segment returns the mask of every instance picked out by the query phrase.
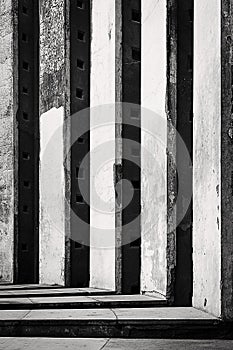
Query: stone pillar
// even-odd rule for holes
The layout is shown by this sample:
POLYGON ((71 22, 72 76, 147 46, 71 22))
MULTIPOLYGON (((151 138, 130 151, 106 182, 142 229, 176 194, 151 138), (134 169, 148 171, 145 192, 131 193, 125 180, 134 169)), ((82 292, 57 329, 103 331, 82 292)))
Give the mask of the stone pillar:
POLYGON ((233 218, 232 207, 233 203, 232 194, 232 173, 233 169, 232 134, 232 17, 232 1, 210 0, 204 1, 195 1, 194 22, 195 31, 194 36, 194 159, 193 166, 194 170, 193 193, 193 247, 194 281, 193 306, 206 311, 214 315, 228 320, 233 318, 233 296, 232 292, 233 266, 232 256, 233 250, 232 222, 233 218))
POLYGON ((90 211, 90 286, 98 288, 115 289, 115 195, 113 173, 113 166, 115 162, 115 110, 114 106, 115 100, 115 43, 116 39, 115 32, 115 0, 106 1, 104 0, 93 0, 91 22, 92 29, 91 48, 91 97, 90 102, 91 106, 90 121, 90 211), (101 154, 107 157, 105 165, 101 159, 101 154), (98 195, 105 205, 99 205, 100 201, 96 201, 98 195), (109 104, 109 106, 102 106, 109 104))
POLYGON ((69 130, 68 123, 64 128, 64 121, 69 112, 69 97, 68 99, 69 80, 68 55, 66 35, 67 37, 67 19, 69 15, 69 11, 66 7, 66 2, 62 0, 41 0, 40 5, 40 120, 40 283, 57 284, 65 285, 65 257, 66 233, 68 229, 69 213, 69 197, 66 202, 65 198, 70 182, 65 168, 69 169, 69 159, 65 157, 66 152, 66 148, 69 144, 69 130))
POLYGON ((150 0, 142 2, 142 71, 141 102, 142 106, 141 125, 142 132, 141 137, 141 203, 142 207, 141 216, 141 232, 142 242, 141 265, 141 288, 142 292, 156 292, 165 296, 167 284, 167 265, 166 258, 167 236, 167 212, 166 189, 166 113, 165 109, 166 103, 166 2, 162 0, 157 2, 150 0))
POLYGON ((16 228, 15 224, 17 216, 17 182, 15 181, 17 173, 17 162, 15 161, 17 153, 17 121, 16 117, 17 109, 17 19, 17 10, 14 6, 14 2, 10 0, 5 0, 1 2, 0 13, 0 74, 1 78, 0 85, 0 282, 12 283, 14 279, 14 231, 16 228))

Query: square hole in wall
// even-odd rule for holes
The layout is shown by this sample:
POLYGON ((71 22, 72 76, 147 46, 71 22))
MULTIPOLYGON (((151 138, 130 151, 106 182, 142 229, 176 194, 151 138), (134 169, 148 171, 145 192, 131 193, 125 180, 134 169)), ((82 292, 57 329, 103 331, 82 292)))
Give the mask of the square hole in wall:
POLYGON ((22 9, 23 14, 26 15, 28 14, 28 8, 25 6, 23 6, 22 9))
POLYGON ((23 113, 23 118, 25 121, 29 121, 29 117, 28 113, 24 112, 23 113))
POLYGON ((84 70, 85 68, 85 66, 84 61, 83 61, 79 59, 77 59, 77 66, 80 70, 84 70))
POLYGON ((76 203, 80 204, 84 204, 84 200, 81 194, 76 194, 76 203))
POLYGON ((29 63, 25 61, 23 61, 23 69, 27 71, 29 71, 29 63))
POLYGON ((141 239, 139 238, 130 242, 130 247, 140 247, 141 243, 141 239))
POLYGON ((131 182, 134 189, 140 189, 140 181, 138 180, 135 180, 131 181, 131 182))
POLYGON ((193 9, 189 9, 188 11, 189 19, 190 22, 193 22, 194 17, 194 13, 193 9))
POLYGON ((83 247, 83 245, 79 242, 74 242, 74 248, 77 249, 82 249, 83 247))
POLYGON ((76 97, 79 99, 83 99, 84 94, 82 89, 78 88, 76 88, 76 97))
POLYGON ((28 88, 24 86, 22 89, 23 94, 28 94, 28 88))
POLYGON ((135 61, 139 61, 140 63, 141 59, 141 52, 139 48, 132 48, 132 59, 135 61))
POLYGON ((85 32, 78 30, 77 37, 78 40, 84 42, 85 42, 85 32))
POLYGON ((188 70, 191 72, 193 69, 193 55, 189 54, 187 58, 188 66, 188 70))
POLYGON ((22 41, 24 42, 28 42, 29 41, 28 36, 26 33, 22 33, 22 41))
POLYGON ((28 245, 26 243, 22 243, 21 248, 22 251, 24 252, 28 251, 28 245))
POLYGON ((29 210, 29 209, 28 205, 23 205, 23 213, 28 214, 29 210))
POLYGON ((140 110, 136 108, 132 108, 130 111, 130 117, 133 119, 139 120, 140 118, 140 110))
POLYGON ((140 11, 133 9, 132 11, 132 15, 131 17, 132 21, 139 23, 141 22, 141 15, 140 11))
POLYGON ((189 122, 192 123, 193 121, 193 109, 191 109, 189 113, 189 122))
POLYGON ((24 187, 28 189, 32 186, 31 185, 29 181, 24 181, 23 184, 24 187))
POLYGON ((80 179, 84 179, 85 177, 85 173, 83 168, 77 167, 76 168, 76 178, 80 179))
POLYGON ((140 149, 137 147, 133 147, 131 150, 131 155, 135 157, 139 157, 140 155, 140 149))
POLYGON ((84 144, 85 143, 85 139, 83 137, 79 137, 78 140, 79 145, 80 144, 84 144))
POLYGON ((26 160, 30 160, 30 154, 27 152, 23 152, 22 155, 23 159, 26 160))
POLYGON ((85 7, 85 5, 83 1, 79 0, 77 0, 77 7, 80 9, 84 9, 85 7))

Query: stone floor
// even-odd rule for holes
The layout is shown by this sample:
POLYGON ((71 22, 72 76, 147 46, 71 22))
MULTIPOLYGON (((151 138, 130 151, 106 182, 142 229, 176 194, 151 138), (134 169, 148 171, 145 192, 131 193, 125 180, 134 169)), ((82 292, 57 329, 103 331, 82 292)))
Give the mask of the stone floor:
POLYGON ((25 298, 33 296, 35 297, 37 296, 41 297, 46 296, 63 296, 67 295, 72 296, 76 296, 97 295, 112 295, 115 293, 110 290, 91 288, 69 288, 59 287, 39 286, 33 287, 25 286, 24 288, 20 288, 20 286, 0 286, 0 298, 21 297, 25 297, 25 298))
POLYGON ((179 308, 165 307, 156 308, 152 307, 150 308, 120 308, 112 309, 108 308, 88 309, 54 309, 50 310, 46 309, 30 310, 0 310, 0 321, 9 320, 13 321, 20 320, 41 320, 45 321, 54 320, 67 320, 71 321, 92 320, 112 320, 116 321, 125 320, 135 320, 143 321, 150 320, 154 322, 166 321, 172 323, 179 321, 191 322, 195 321, 208 322, 213 322, 218 319, 206 313, 190 307, 179 308))
POLYGON ((24 296, 24 297, 17 296, 0 297, 0 309, 53 309, 58 308, 62 309, 83 308, 101 308, 130 307, 153 307, 166 306, 166 300, 161 298, 148 296, 144 295, 104 295, 100 296, 96 295, 78 296, 74 296, 58 296, 48 297, 44 296, 38 297, 28 297, 24 296))
MULTIPOLYGON (((191 307, 168 307, 165 300, 161 296, 149 295, 117 295, 111 291, 89 288, 80 289, 76 288, 56 288, 19 286, 12 287, 0 286, 0 337, 28 337, 22 347, 27 349, 27 342, 29 342, 28 350, 35 344, 30 341, 30 337, 39 337, 43 348, 43 342, 48 342, 55 338, 66 338, 68 343, 73 346, 71 340, 75 338, 99 338, 94 342, 90 340, 86 349, 100 345, 99 350, 102 346, 107 349, 110 345, 117 350, 113 338, 130 339, 138 338, 163 339, 233 339, 233 331, 231 325, 225 325, 218 319, 206 313, 191 307), (46 337, 51 339, 42 340, 46 337)), ((17 340, 0 338, 4 349, 12 346, 23 341, 22 339, 17 340)), ((124 348, 135 348, 130 341, 125 345, 119 345, 119 349, 124 348)), ((78 349, 83 349, 83 340, 79 340, 78 349)), ((64 340, 60 340, 64 347, 64 340)), ((140 349, 144 349, 143 343, 140 349)))
POLYGON ((233 341, 221 340, 165 340, 161 339, 157 340, 141 339, 82 339, 74 338, 76 339, 46 338, 0 338, 0 349, 3 350, 44 350, 87 350, 119 350, 123 349, 130 350, 184 350, 188 349, 193 350, 218 350, 233 350, 233 341))

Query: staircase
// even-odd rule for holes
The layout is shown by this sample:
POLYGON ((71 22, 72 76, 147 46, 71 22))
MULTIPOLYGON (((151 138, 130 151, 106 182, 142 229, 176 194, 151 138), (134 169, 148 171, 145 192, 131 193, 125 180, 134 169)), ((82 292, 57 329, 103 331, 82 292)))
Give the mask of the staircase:
POLYGON ((233 333, 231 325, 225 324, 218 319, 194 308, 183 308, 167 307, 165 299, 146 295, 117 295, 110 291, 87 288, 83 289, 40 286, 0 286, 0 337, 55 337, 116 338, 167 338, 198 339, 232 338, 233 333))

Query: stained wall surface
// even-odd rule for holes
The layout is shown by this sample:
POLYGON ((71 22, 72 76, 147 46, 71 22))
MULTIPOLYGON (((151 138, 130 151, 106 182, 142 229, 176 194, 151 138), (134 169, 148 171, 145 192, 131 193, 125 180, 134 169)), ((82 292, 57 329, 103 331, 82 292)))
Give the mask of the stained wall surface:
POLYGON ((12 0, 1 1, 0 12, 0 100, 0 282, 13 282, 14 250, 14 209, 15 203, 14 180, 14 144, 15 138, 14 131, 16 124, 16 103, 17 99, 15 87, 17 87, 17 77, 14 72, 15 64, 15 48, 13 31, 17 28, 14 28, 13 5, 12 0))
POLYGON ((66 208, 65 191, 66 187, 65 174, 65 166, 66 162, 65 153, 65 147, 68 136, 63 131, 63 127, 65 116, 67 112, 66 101, 66 93, 68 85, 68 73, 66 70, 67 56, 66 43, 66 35, 65 4, 63 0, 42 0, 40 5, 40 189, 40 218, 39 237, 40 245, 39 252, 40 274, 40 283, 55 284, 65 284, 65 226, 66 208))
POLYGON ((221 190, 220 179, 221 173, 220 169, 221 125, 221 59, 220 55, 221 49, 221 0, 198 0, 194 2, 194 117, 193 182, 193 253, 194 275, 193 306, 206 311, 216 316, 220 316, 221 310, 221 205, 220 201, 221 195, 221 190))
POLYGON ((166 98, 166 2, 162 0, 157 1, 150 0, 142 2, 142 106, 141 125, 142 131, 141 138, 141 206, 142 204, 141 221, 142 250, 141 291, 158 292, 164 295, 166 294, 166 277, 167 273, 166 260, 166 249, 167 237, 166 214, 167 207, 166 194, 166 116, 165 112, 166 98))
POLYGON ((90 137, 90 246, 90 286, 98 288, 115 289, 115 194, 113 178, 113 167, 115 160, 115 111, 113 106, 103 107, 106 104, 113 104, 115 101, 115 0, 93 0, 92 5, 92 27, 91 50, 91 90, 90 137))
POLYGON ((64 206, 65 196, 65 186, 63 160, 64 151, 63 142, 63 131, 64 107, 58 109, 54 108, 47 112, 41 115, 40 120, 41 139, 40 142, 40 238, 39 243, 40 283, 45 284, 64 284, 65 240, 65 210, 64 206))

